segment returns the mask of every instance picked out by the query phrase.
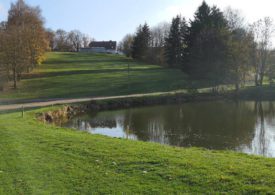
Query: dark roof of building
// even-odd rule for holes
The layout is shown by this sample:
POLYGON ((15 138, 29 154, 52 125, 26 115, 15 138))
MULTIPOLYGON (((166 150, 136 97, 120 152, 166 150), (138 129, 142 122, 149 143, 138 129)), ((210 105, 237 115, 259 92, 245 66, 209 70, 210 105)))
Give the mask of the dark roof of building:
POLYGON ((116 45, 117 45, 116 41, 94 41, 90 43, 89 46, 90 47, 102 47, 108 50, 114 50, 116 49, 116 45))

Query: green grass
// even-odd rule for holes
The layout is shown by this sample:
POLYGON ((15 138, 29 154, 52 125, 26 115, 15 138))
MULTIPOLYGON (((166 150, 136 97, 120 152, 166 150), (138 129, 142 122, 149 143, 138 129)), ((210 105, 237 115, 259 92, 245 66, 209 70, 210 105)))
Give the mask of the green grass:
POLYGON ((20 82, 19 89, 15 91, 13 90, 0 94, 0 99, 36 99, 82 97, 107 96, 155 92, 176 90, 184 88, 186 85, 186 76, 182 71, 175 69, 169 69, 154 65, 135 62, 132 60, 123 56, 116 55, 96 54, 74 53, 47 53, 47 60, 32 73, 24 76, 23 80, 20 82), (128 78, 128 63, 130 66, 130 73, 128 78))
POLYGON ((30 111, 22 119, 20 112, 0 114, 0 194, 85 194, 98 193, 115 194, 129 193, 165 194, 189 192, 196 193, 219 193, 223 192, 239 194, 244 193, 275 193, 275 159, 270 159, 231 152, 221 151, 215 151, 193 148, 188 149, 165 146, 157 144, 108 138, 103 136, 89 134, 44 124, 37 121, 34 116, 35 111, 30 111))
MULTIPOLYGON (((190 81, 186 75, 181 70, 165 68, 160 66, 136 62, 131 59, 124 56, 107 54, 76 53, 56 52, 47 53, 47 60, 41 65, 36 68, 32 73, 23 75, 22 79, 17 90, 10 89, 0 93, 0 104, 19 102, 23 100, 39 100, 59 98, 76 98, 87 97, 110 96, 144 93, 159 92, 163 92, 179 90, 183 92, 191 86, 197 88, 199 92, 209 92, 212 88, 209 82, 203 81, 190 81), (128 63, 130 67, 129 77, 128 75, 128 63)), ((248 90, 244 89, 242 93, 252 94, 258 90, 262 95, 267 88, 266 82, 262 90, 255 89, 247 86, 248 90)), ((223 89, 234 91, 234 85, 225 85, 223 89)))
MULTIPOLYGON (((27 112, 23 119, 20 112, 0 114, 0 194, 83 194, 100 193, 113 194, 132 193, 165 194, 189 192, 196 193, 220 193, 224 192, 237 194, 242 193, 275 193, 275 159, 252 156, 226 151, 213 151, 195 148, 179 148, 150 143, 117 139, 84 133, 40 123, 35 118, 35 112, 40 112, 49 108, 27 112)), ((38 99, 120 95, 125 94, 167 91, 182 89, 187 86, 186 77, 180 70, 163 68, 158 66, 138 63, 122 56, 96 54, 62 53, 49 53, 47 61, 32 73, 24 76, 17 91, 10 91, 0 94, 0 98, 13 99, 38 99), (129 63, 131 68, 129 79, 127 69, 129 63)), ((265 88, 259 93, 264 94, 267 89, 271 97, 274 91, 270 88, 265 88)), ((246 93, 251 97, 258 92, 251 88, 246 93)))

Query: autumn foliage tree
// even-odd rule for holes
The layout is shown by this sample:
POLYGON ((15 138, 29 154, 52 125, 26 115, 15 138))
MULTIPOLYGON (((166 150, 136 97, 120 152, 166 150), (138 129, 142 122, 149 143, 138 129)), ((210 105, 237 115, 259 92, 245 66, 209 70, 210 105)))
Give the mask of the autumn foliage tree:
POLYGON ((50 45, 47 38, 47 34, 43 26, 43 20, 40 9, 37 7, 32 7, 28 5, 22 0, 18 0, 15 4, 12 3, 8 15, 8 19, 4 28, 1 28, 1 51, 1 62, 0 62, 8 75, 9 78, 12 78, 14 88, 17 89, 17 82, 20 80, 22 73, 31 71, 35 66, 41 63, 44 59, 44 55, 50 45))

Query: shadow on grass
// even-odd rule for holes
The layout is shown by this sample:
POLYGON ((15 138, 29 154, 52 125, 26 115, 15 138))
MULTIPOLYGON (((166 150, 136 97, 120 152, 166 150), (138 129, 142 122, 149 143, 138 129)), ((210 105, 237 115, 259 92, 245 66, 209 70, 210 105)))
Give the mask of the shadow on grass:
MULTIPOLYGON (((128 72, 128 69, 104 69, 102 70, 77 70, 71 71, 55 72, 37 73, 33 74, 29 74, 23 75, 23 77, 22 78, 26 80, 30 79, 43 78, 51 77, 64 76, 74 75, 89 74, 94 74, 111 73, 128 72)), ((159 68, 144 69, 136 68, 132 69, 131 67, 130 72, 143 71, 148 71, 163 70, 159 68)))
POLYGON ((90 59, 86 59, 78 60, 80 59, 75 60, 71 59, 63 60, 49 60, 43 63, 45 65, 57 65, 57 69, 59 67, 58 64, 90 64, 92 65, 96 63, 102 63, 100 64, 108 63, 112 63, 116 64, 120 63, 122 64, 133 63, 129 60, 125 59, 116 59, 118 60, 112 59, 92 59, 88 58, 90 59))

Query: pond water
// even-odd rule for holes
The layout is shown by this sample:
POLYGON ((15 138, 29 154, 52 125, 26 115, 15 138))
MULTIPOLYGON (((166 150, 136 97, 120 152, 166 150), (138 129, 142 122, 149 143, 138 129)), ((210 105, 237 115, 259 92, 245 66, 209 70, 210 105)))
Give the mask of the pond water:
POLYGON ((176 146, 185 147, 202 147, 210 149, 223 150, 233 150, 250 154, 254 154, 269 157, 275 157, 275 102, 252 102, 244 101, 240 102, 222 101, 216 102, 207 102, 187 103, 179 105, 166 105, 126 109, 114 111, 105 111, 77 116, 61 126, 73 128, 89 132, 93 134, 101 134, 113 137, 154 142, 176 146))

